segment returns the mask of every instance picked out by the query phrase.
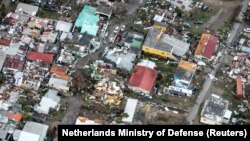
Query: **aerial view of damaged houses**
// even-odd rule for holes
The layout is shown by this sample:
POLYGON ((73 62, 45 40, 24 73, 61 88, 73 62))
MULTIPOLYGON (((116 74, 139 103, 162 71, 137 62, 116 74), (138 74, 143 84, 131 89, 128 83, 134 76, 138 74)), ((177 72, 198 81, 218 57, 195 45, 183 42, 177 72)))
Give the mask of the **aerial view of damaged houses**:
POLYGON ((57 140, 57 125, 155 125, 239 125, 250 124, 250 0, 0 0, 0 136, 0 140, 9 141, 27 141, 27 136, 32 137, 32 141, 57 140))

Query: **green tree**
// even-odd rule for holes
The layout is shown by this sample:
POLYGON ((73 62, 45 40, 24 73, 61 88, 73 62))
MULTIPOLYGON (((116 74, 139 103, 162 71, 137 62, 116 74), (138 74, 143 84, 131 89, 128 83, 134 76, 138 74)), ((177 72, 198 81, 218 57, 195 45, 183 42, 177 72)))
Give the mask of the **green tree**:
POLYGON ((181 18, 183 14, 183 12, 180 8, 176 7, 175 12, 177 13, 177 17, 181 18))
POLYGON ((29 111, 30 113, 31 109, 30 105, 25 105, 23 108, 24 111, 28 113, 29 111))

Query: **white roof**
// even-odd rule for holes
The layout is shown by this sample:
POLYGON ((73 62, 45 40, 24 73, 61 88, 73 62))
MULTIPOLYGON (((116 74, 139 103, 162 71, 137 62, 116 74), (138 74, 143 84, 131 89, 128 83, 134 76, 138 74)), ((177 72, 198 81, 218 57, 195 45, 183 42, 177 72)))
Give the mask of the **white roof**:
POLYGON ((15 76, 14 77, 16 81, 15 84, 16 86, 20 86, 22 83, 22 78, 24 73, 22 72, 16 72, 15 76))
POLYGON ((62 21, 58 21, 56 26, 56 30, 57 30, 65 32, 70 32, 71 29, 73 25, 72 23, 62 21))
POLYGON ((19 3, 17 6, 16 11, 16 13, 20 13, 24 12, 26 14, 33 16, 35 16, 38 11, 38 7, 36 6, 35 6, 28 4, 23 3, 19 3))
POLYGON ((7 49, 6 54, 9 55, 16 55, 18 53, 20 45, 19 43, 11 43, 10 47, 7 49))
POLYGON ((19 139, 20 136, 22 131, 18 129, 16 129, 13 134, 13 138, 15 141, 19 139))
POLYGON ((18 141, 39 141, 39 137, 41 136, 35 134, 24 131, 21 131, 21 133, 19 137, 18 141))
POLYGON ((184 55, 189 49, 190 44, 176 38, 167 34, 164 34, 162 40, 166 43, 172 46, 173 48, 173 54, 177 56, 181 56, 180 57, 184 55))
POLYGON ((127 122, 132 123, 134 115, 137 105, 138 100, 136 99, 128 98, 127 101, 126 106, 124 112, 128 114, 128 117, 124 117, 122 120, 123 122, 127 122))
POLYGON ((163 20, 164 16, 159 15, 155 15, 153 19, 154 21, 161 22, 163 20))
POLYGON ((1 70, 3 66, 6 58, 6 54, 0 54, 0 68, 1 70))
POLYGON ((53 89, 49 89, 47 93, 46 92, 45 97, 51 99, 56 102, 59 102, 60 101, 60 97, 56 94, 58 94, 58 91, 53 89))
POLYGON ((227 110, 226 111, 224 115, 224 118, 229 119, 231 118, 232 112, 233 111, 227 110))
MULTIPOLYGON (((49 126, 47 125, 35 122, 28 121, 27 123, 26 121, 25 127, 24 125, 23 131, 29 132, 30 133, 35 134, 39 136, 39 140, 40 141, 44 141, 44 139, 46 136, 48 129, 49 126)), ((31 141, 29 140, 22 140, 25 141, 31 141)), ((38 141, 38 140, 31 140, 34 141, 38 141)))
POLYGON ((46 97, 42 97, 42 99, 39 104, 40 105, 36 105, 34 109, 34 110, 38 112, 38 113, 49 114, 49 112, 50 108, 54 108, 58 105, 58 101, 53 101, 55 100, 46 97))
POLYGON ((153 62, 149 60, 142 60, 141 62, 136 65, 148 67, 154 69, 156 66, 157 65, 153 62))

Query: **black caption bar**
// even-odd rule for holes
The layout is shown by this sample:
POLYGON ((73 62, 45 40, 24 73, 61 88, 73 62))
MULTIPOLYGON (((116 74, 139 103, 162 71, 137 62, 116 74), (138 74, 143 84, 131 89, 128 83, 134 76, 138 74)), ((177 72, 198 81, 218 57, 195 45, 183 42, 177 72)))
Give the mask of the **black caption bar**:
POLYGON ((236 138, 240 140, 249 140, 248 132, 250 131, 249 126, 228 126, 230 125, 213 126, 201 125, 203 126, 193 125, 177 125, 179 126, 171 125, 129 125, 124 126, 120 125, 98 125, 94 126, 90 125, 59 125, 58 132, 58 141, 72 141, 72 139, 75 141, 81 140, 87 137, 91 137, 119 138, 137 137, 143 139, 171 138, 181 138, 187 137, 191 138, 204 139, 230 138, 232 137, 236 138))

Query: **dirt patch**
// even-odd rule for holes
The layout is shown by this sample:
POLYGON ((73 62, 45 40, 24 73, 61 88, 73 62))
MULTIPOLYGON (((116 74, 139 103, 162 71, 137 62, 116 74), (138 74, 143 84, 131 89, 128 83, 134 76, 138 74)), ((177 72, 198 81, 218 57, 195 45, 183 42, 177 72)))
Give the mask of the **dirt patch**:
POLYGON ((186 114, 174 113, 170 111, 166 112, 165 111, 161 111, 157 113, 156 116, 149 121, 149 124, 162 125, 180 125, 185 124, 185 118, 186 114))
POLYGON ((212 6, 213 5, 219 5, 221 8, 218 13, 209 20, 208 25, 206 25, 211 32, 215 31, 222 27, 226 21, 232 21, 234 18, 238 9, 240 6, 242 2, 242 0, 232 0, 228 1, 222 0, 224 1, 212 0, 204 0, 204 4, 205 3, 212 6))

